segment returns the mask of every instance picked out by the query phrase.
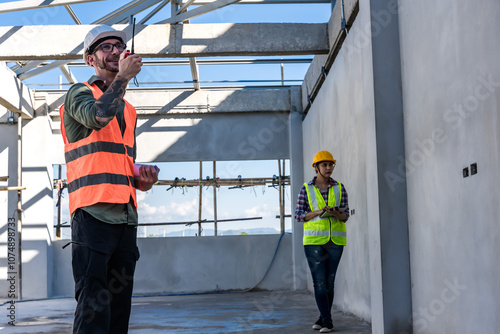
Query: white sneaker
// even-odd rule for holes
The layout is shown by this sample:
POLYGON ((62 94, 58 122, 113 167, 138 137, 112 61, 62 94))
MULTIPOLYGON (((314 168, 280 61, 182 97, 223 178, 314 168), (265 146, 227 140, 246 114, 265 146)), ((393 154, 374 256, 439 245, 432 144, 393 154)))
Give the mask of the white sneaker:
POLYGON ((319 318, 316 322, 312 327, 312 329, 317 330, 319 330, 323 328, 321 317, 319 317, 319 318))
POLYGON ((334 331, 332 323, 330 323, 326 325, 322 328, 321 328, 319 332, 322 333, 329 333, 334 331))

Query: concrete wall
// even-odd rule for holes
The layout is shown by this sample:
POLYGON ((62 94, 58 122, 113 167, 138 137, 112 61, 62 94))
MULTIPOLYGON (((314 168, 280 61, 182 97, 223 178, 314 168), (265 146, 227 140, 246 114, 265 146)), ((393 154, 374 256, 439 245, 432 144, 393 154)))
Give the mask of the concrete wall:
MULTIPOLYGON (((500 175, 499 138, 500 66, 497 59, 498 43, 494 43, 499 30, 500 2, 492 0, 482 2, 481 6, 463 1, 432 2, 428 1, 360 1, 359 13, 336 60, 303 123, 304 168, 306 179, 314 176, 310 163, 315 152, 322 149, 330 150, 338 161, 334 176, 346 185, 351 209, 357 210, 347 223, 348 243, 338 271, 335 304, 370 321, 374 333, 392 333, 386 305, 382 308, 377 308, 388 296, 383 282, 388 274, 403 278, 399 270, 387 266, 383 244, 400 242, 386 238, 387 226, 378 218, 384 201, 381 196, 392 196, 396 188, 406 184, 406 199, 409 240, 408 249, 399 249, 410 254, 411 278, 411 295, 412 317, 407 320, 412 333, 494 333, 500 325, 498 318, 500 270, 494 265, 496 256, 500 251, 498 243, 498 201, 500 191, 495 182, 500 175), (403 136, 382 132, 385 124, 392 123, 391 114, 377 108, 384 81, 399 88, 392 93, 395 101, 402 92, 404 122, 398 130, 403 136), (375 78, 380 72, 377 66, 391 65, 388 59, 380 59, 379 48, 395 48, 390 38, 380 39, 394 23, 398 22, 401 63, 401 77, 375 78), (380 147, 395 147, 397 143, 391 144, 391 137, 394 142, 405 142, 403 154, 389 157, 380 147), (471 169, 472 163, 477 163, 477 174, 463 178, 463 168, 471 169), (382 188, 387 188, 387 194, 379 194, 382 188), (383 250, 380 257, 372 255, 383 250)), ((303 86, 303 96, 309 95, 326 57, 316 57, 303 86)))
MULTIPOLYGON (((321 150, 329 150, 338 161, 332 177, 343 183, 348 193, 350 209, 354 211, 347 224, 347 244, 342 257, 336 279, 336 293, 334 303, 343 309, 359 316, 366 320, 371 320, 370 287, 368 235, 370 217, 372 213, 368 211, 367 197, 377 197, 373 192, 369 192, 367 183, 374 181, 368 178, 370 166, 368 162, 375 154, 373 144, 373 104, 371 95, 367 94, 373 87, 369 73, 371 72, 371 58, 370 48, 357 48, 357 42, 364 32, 360 30, 364 23, 359 18, 360 13, 353 26, 319 93, 316 97, 303 122, 303 165, 305 181, 309 181, 315 175, 311 164, 315 153, 321 150)), ((321 66, 325 64, 326 56, 317 56, 313 62, 303 85, 303 95, 312 89, 320 71, 321 66)), ((310 282, 309 288, 313 289, 310 282)), ((360 12, 366 9, 360 8, 360 12)))
MULTIPOLYGON (((292 235, 286 234, 280 239, 280 235, 257 235, 235 236, 160 238, 138 238, 138 244, 141 255, 137 265, 134 286, 134 295, 155 294, 192 293, 218 291, 246 290, 253 288, 267 290, 285 290, 293 288, 292 248, 292 235), (270 265, 278 245, 275 260, 270 265)), ((74 296, 74 287, 71 269, 71 246, 63 250, 62 246, 68 241, 60 240, 53 243, 54 260, 52 288, 54 296, 74 296)))
POLYGON ((498 225, 500 189, 496 183, 500 176, 500 119, 499 115, 500 95, 500 74, 498 32, 500 28, 500 2, 493 0, 482 1, 480 5, 466 1, 400 1, 400 23, 405 123, 406 167, 399 176, 407 178, 410 230, 413 314, 414 332, 419 333, 495 333, 500 327, 499 311, 500 269, 495 263, 500 250, 498 225), (478 174, 464 178, 462 170, 477 162, 478 174))

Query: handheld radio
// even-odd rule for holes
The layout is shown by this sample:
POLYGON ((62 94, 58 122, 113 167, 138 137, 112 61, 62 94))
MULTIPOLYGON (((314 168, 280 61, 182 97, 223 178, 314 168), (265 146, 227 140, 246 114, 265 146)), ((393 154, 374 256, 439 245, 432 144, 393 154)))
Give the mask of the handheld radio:
MULTIPOLYGON (((133 20, 132 35, 132 40, 131 51, 126 50, 125 57, 126 59, 129 55, 134 54, 134 48, 135 30, 135 23, 136 19, 135 16, 133 20)), ((139 87, 139 84, 136 77, 134 77, 134 81, 135 86, 139 87)))

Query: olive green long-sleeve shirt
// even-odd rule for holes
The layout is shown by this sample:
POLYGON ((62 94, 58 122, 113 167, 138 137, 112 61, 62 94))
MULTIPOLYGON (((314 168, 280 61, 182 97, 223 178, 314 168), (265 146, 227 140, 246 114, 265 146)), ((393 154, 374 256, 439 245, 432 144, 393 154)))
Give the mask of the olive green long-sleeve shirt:
MULTIPOLYGON (((99 130, 104 127, 96 120, 95 113, 95 99, 89 87, 82 83, 76 83, 68 91, 65 99, 64 120, 64 124, 68 141, 73 142, 86 138, 95 130, 99 130)), ((138 225, 138 219, 137 211, 132 199, 126 204, 100 203, 81 208, 97 219, 110 224, 121 224, 138 225)), ((125 128, 125 123, 123 114, 125 105, 122 101, 116 116, 123 135, 125 128)), ((104 92, 107 88, 102 80, 98 77, 94 75, 88 81, 89 84, 96 83, 104 92)), ((134 139, 133 157, 135 162, 136 152, 136 144, 134 139)))

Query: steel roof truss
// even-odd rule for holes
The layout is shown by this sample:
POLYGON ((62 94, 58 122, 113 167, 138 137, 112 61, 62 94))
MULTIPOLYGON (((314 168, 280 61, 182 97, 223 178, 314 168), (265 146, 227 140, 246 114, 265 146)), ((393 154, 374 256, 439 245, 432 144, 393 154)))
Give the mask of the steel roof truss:
POLYGON ((215 2, 198 7, 194 9, 160 22, 157 24, 166 24, 168 23, 173 24, 185 21, 190 19, 207 13, 221 8, 234 3, 238 2, 240 0, 217 0, 215 2))
POLYGON ((61 71, 66 78, 69 83, 72 84, 76 83, 77 81, 76 79, 69 69, 70 68, 66 65, 61 65, 59 67, 61 71))
POLYGON ((39 67, 28 72, 23 73, 19 75, 18 74, 18 79, 23 80, 27 79, 40 74, 51 70, 58 67, 68 64, 71 61, 65 60, 56 60, 49 64, 39 67))
POLYGON ((171 1, 167 0, 165 0, 161 3, 153 10, 142 19, 139 23, 140 24, 144 24, 156 14, 171 1))
POLYGON ((64 6, 68 12, 75 22, 76 24, 80 25, 82 24, 80 20, 79 19, 76 14, 70 6, 71 5, 66 5, 64 6))
POLYGON ((106 24, 110 25, 119 23, 124 21, 128 21, 129 17, 149 8, 162 1, 163 0, 134 0, 107 15, 96 21, 92 24, 106 24))
POLYGON ((17 69, 15 70, 14 71, 18 77, 22 74, 29 71, 38 66, 42 64, 45 61, 29 61, 25 63, 17 69))
POLYGON ((86 2, 104 1, 102 0, 54 0, 50 1, 44 0, 24 0, 22 1, 13 1, 0 4, 0 13, 19 11, 49 7, 59 6, 73 4, 88 3, 86 2))

